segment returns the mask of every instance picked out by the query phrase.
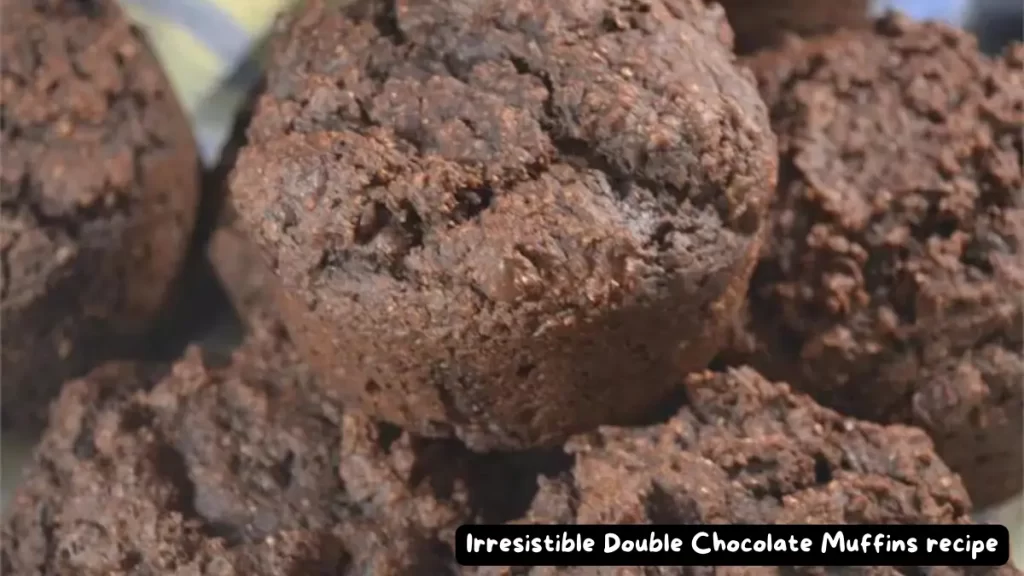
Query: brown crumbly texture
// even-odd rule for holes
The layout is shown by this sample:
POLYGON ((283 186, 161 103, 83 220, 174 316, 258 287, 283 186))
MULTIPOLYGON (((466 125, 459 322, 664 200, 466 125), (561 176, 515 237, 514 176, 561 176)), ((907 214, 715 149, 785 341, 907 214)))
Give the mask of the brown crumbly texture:
POLYGON ((810 36, 832 32, 841 28, 861 28, 869 24, 869 0, 713 0, 724 8, 735 37, 735 45, 737 53, 750 53, 756 50, 779 44, 789 35, 810 36))
MULTIPOLYGON (((478 455, 452 440, 425 440, 332 407, 284 337, 255 327, 227 366, 208 366, 195 348, 172 367, 122 363, 107 364, 65 387, 30 470, 7 513, 0 544, 0 571, 19 576, 70 574, 81 576, 168 574, 203 576, 288 576, 308 574, 426 576, 458 573, 450 549, 456 526, 472 522, 895 522, 968 522, 969 500, 957 476, 942 465, 922 431, 901 426, 885 427, 847 419, 744 368, 721 374, 705 373, 687 379, 688 406, 664 424, 647 428, 607 428, 570 440, 566 450, 574 461, 539 452, 478 455)), ((608 569, 607 574, 677 574, 677 569, 608 569)), ((953 569, 932 574, 961 574, 953 569)))
POLYGON ((724 17, 695 0, 600 1, 480 0, 397 2, 375 0, 344 10, 314 2, 279 33, 268 81, 231 182, 231 196, 244 226, 282 283, 281 315, 300 348, 345 400, 408 430, 430 436, 456 435, 476 450, 547 445, 599 424, 635 421, 664 399, 680 369, 702 369, 716 351, 736 307, 742 302, 775 178, 775 147, 761 100, 722 42, 724 17))
POLYGON ((0 85, 0 206, 4 223, 0 236, 0 311, 3 317, 2 386, 4 428, 40 425, 47 405, 64 379, 79 375, 104 356, 127 349, 147 327, 167 298, 191 236, 198 196, 197 156, 187 121, 154 57, 113 0, 3 0, 0 39, 3 67, 0 85))
POLYGON ((751 59, 780 141, 780 182, 772 229, 750 289, 749 323, 724 361, 752 364, 768 376, 789 382, 826 405, 861 419, 921 426, 930 433, 942 458, 962 476, 978 508, 1018 493, 1024 477, 1022 434, 1024 423, 1021 294, 1024 289, 1021 242, 1024 213, 1015 197, 1022 188, 1021 158, 1024 123, 1024 47, 1017 45, 999 59, 979 55, 973 37, 938 24, 919 24, 894 15, 877 21, 875 29, 795 44, 751 59))
POLYGON ((161 575, 246 576, 314 574, 437 575, 453 563, 449 546, 455 526, 471 518, 472 499, 459 475, 467 453, 450 443, 427 443, 353 415, 337 413, 315 393, 308 373, 287 342, 272 332, 255 330, 227 367, 207 367, 196 348, 169 369, 129 363, 110 363, 67 385, 53 409, 51 424, 38 449, 35 464, 16 495, 4 524, 0 568, 4 574, 23 576, 71 574, 78 576, 161 575))
MULTIPOLYGON (((568 441, 567 451, 576 457, 573 470, 559 478, 544 480, 523 523, 594 524, 637 523, 642 524, 969 523, 969 498, 960 481, 938 458, 928 437, 918 429, 901 426, 884 427, 851 419, 815 404, 809 397, 793 393, 787 385, 769 382, 748 367, 721 373, 699 373, 687 378, 688 405, 666 423, 648 428, 606 428, 568 441)), ((585 575, 616 576, 828 574, 829 568, 735 567, 579 568, 476 568, 475 574, 499 576, 585 575)), ((924 568, 851 568, 842 569, 841 574, 899 575, 1018 574, 1013 568, 990 569, 924 568)))

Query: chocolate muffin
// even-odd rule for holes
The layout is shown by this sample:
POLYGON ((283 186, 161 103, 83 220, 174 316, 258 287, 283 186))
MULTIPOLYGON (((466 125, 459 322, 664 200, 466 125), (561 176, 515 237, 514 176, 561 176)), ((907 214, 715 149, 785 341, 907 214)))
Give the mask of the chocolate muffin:
POLYGON ((756 90, 718 38, 725 22, 697 0, 663 2, 489 0, 400 3, 376 0, 341 9, 314 2, 279 33, 266 86, 231 181, 231 197, 242 222, 282 285, 282 319, 305 354, 343 398, 385 420, 430 437, 455 434, 477 450, 548 445, 600 424, 634 422, 665 398, 679 370, 701 369, 712 358, 743 295, 758 248, 762 219, 776 180, 774 138, 756 90))
POLYGON ((770 382, 750 367, 738 367, 725 372, 696 372, 685 379, 687 402, 681 410, 664 424, 643 428, 606 428, 569 440, 565 449, 577 458, 569 476, 544 483, 529 516, 540 521, 586 523, 788 523, 864 524, 907 523, 959 523, 967 520, 971 504, 960 480, 935 454, 931 440, 919 429, 900 425, 884 426, 853 419, 818 405, 807 396, 793 392, 788 384, 770 382), (557 495, 578 494, 577 506, 570 508, 557 495))
POLYGON ((746 369, 688 378, 689 404, 665 424, 641 429, 607 428, 569 441, 566 455, 537 451, 480 455, 453 440, 422 439, 354 413, 341 412, 317 393, 320 388, 281 333, 255 325, 229 365, 210 366, 196 348, 171 367, 133 363, 109 363, 64 387, 32 466, 8 511, 0 543, 0 567, 6 575, 195 574, 204 575, 365 574, 430 576, 456 573, 451 546, 456 526, 472 522, 700 521, 705 522, 966 522, 970 502, 958 478, 940 462, 925 434, 915 429, 862 423, 841 416, 746 369))
POLYGON ((962 476, 977 506, 987 505, 1020 491, 1024 475, 1022 437, 1022 291, 1024 284, 1021 237, 1024 214, 1016 197, 1022 186, 1021 158, 1024 123, 1024 47, 1018 45, 997 60, 980 55, 973 37, 940 24, 916 23, 892 14, 878 21, 873 29, 795 44, 748 61, 756 72, 779 139, 780 163, 779 189, 769 237, 751 285, 747 331, 723 360, 750 363, 772 378, 784 379, 820 402, 855 417, 888 423, 899 422, 921 426, 931 434, 943 459, 962 476))
POLYGON ((0 544, 0 572, 13 575, 73 574, 80 576, 167 574, 278 576, 297 574, 434 576, 454 571, 451 543, 457 525, 469 522, 503 522, 522 514, 536 493, 538 475, 565 469, 569 462, 561 451, 479 455, 453 440, 427 440, 340 410, 319 394, 310 371, 296 355, 290 341, 273 325, 252 321, 248 336, 226 364, 215 363, 195 346, 173 365, 126 362, 108 363, 64 387, 32 464, 7 509, 0 544))
POLYGON ((0 48, 4 58, 0 91, 0 204, 4 224, 0 237, 0 302, 5 336, 1 351, 3 427, 33 427, 43 420, 47 403, 65 378, 79 375, 103 357, 128 350, 144 332, 169 295, 192 232, 198 196, 197 153, 187 121, 154 57, 113 0, 78 1, 66 0, 3 0, 0 48))
MULTIPOLYGON (((958 477, 939 460, 928 437, 919 429, 897 425, 886 427, 851 419, 815 404, 810 398, 792 392, 787 384, 770 383, 750 368, 744 367, 721 373, 697 373, 687 379, 688 404, 665 424, 644 428, 607 428, 571 439, 565 449, 576 458, 572 470, 557 478, 541 478, 539 491, 522 522, 549 524, 665 524, 968 523, 969 499, 958 477)), ((730 568, 661 567, 656 569, 511 567, 476 569, 471 573, 512 576, 574 574, 591 576, 726 574, 734 575, 826 574, 825 568, 762 567, 730 568)), ((992 568, 845 567, 842 574, 1020 574, 1011 567, 992 568)))
POLYGON ((860 28, 869 24, 870 0, 712 0, 725 8, 728 21, 734 31, 736 51, 740 53, 748 53, 778 44, 788 35, 810 36, 832 32, 841 28, 860 28))
POLYGON ((6 575, 74 574, 84 576, 122 574, 282 575, 287 574, 436 574, 450 561, 436 550, 446 550, 447 534, 470 515, 458 500, 464 488, 449 485, 452 497, 436 498, 430 482, 444 480, 420 474, 432 454, 407 436, 335 410, 317 397, 307 371, 286 342, 272 332, 255 330, 227 367, 208 367, 196 348, 171 367, 116 362, 99 367, 86 378, 69 383, 54 406, 50 426, 38 449, 35 462, 11 505, 4 528, 0 566, 6 575))

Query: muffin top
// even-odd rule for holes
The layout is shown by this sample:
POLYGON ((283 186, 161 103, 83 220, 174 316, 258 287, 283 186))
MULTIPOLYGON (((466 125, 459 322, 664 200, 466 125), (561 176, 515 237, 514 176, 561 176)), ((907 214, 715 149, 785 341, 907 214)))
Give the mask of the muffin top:
POLYGON ((621 290, 627 296, 659 282, 654 271, 666 267, 682 277, 735 259, 757 228, 774 183, 774 147, 761 102, 751 82, 733 66, 733 57, 718 38, 723 15, 694 0, 659 1, 641 4, 605 0, 551 3, 520 0, 396 3, 377 1, 336 9, 315 2, 280 32, 269 73, 267 91, 257 106, 247 145, 232 178, 232 193, 241 216, 286 284, 322 293, 317 303, 340 296, 372 300, 393 290, 460 294, 452 300, 532 301, 542 292, 551 308, 583 308, 615 297, 615 282, 638 284, 621 290), (545 244, 543 254, 511 254, 516 243, 545 244), (636 271, 604 274, 634 257, 636 271))
POLYGON ((935 23, 915 23, 894 14, 879 20, 872 30, 840 33, 827 39, 802 42, 752 58, 748 63, 756 73, 779 139, 780 183, 770 234, 749 293, 755 333, 772 342, 780 374, 830 404, 876 420, 908 420, 911 408, 923 419, 943 420, 942 394, 928 391, 945 363, 972 351, 982 356, 1016 355, 1021 341, 1021 291, 1024 287, 1024 268, 1020 254, 1024 214, 1015 197, 1022 185, 1021 158, 1024 121, 1024 46, 1017 46, 995 60, 982 55, 970 35, 935 23))

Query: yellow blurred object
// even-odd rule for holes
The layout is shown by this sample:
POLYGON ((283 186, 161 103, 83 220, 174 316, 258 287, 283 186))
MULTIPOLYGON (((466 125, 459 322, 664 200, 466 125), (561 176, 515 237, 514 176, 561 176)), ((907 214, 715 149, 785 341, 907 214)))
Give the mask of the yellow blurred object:
POLYGON ((295 0, 211 0, 216 4, 226 13, 230 14, 241 26, 255 36, 262 36, 268 32, 276 17, 281 11, 286 10, 292 5, 296 3, 295 0))
POLYGON ((119 0, 127 13, 146 33, 151 45, 163 64, 183 106, 194 116, 204 101, 221 89, 226 80, 246 62, 269 31, 278 15, 289 10, 298 0, 119 0))

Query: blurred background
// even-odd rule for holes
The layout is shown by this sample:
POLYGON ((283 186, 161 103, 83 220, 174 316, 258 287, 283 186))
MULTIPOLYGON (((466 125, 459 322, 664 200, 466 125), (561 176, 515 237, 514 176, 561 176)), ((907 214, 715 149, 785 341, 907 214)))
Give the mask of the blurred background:
MULTIPOLYGON (((204 163, 211 167, 217 163, 221 148, 230 134, 236 113, 259 78, 266 37, 274 22, 275 16, 300 0, 119 0, 127 12, 146 33, 191 120, 204 163)), ((991 53, 999 52, 1010 41, 1020 41, 1024 35, 1024 0, 875 0, 872 10, 879 14, 888 9, 897 9, 915 18, 940 20, 966 28, 976 34, 983 49, 991 53)), ((30 457, 34 438, 19 438, 6 433, 0 440, 0 513, 18 479, 23 465, 30 457)), ((1004 524, 1010 528, 1016 566, 1024 568, 1024 498, 1018 496, 1015 500, 977 514, 978 521, 1004 524)), ((223 332, 231 329, 215 315, 204 324, 204 334, 182 336, 216 341, 228 338, 223 332)))

